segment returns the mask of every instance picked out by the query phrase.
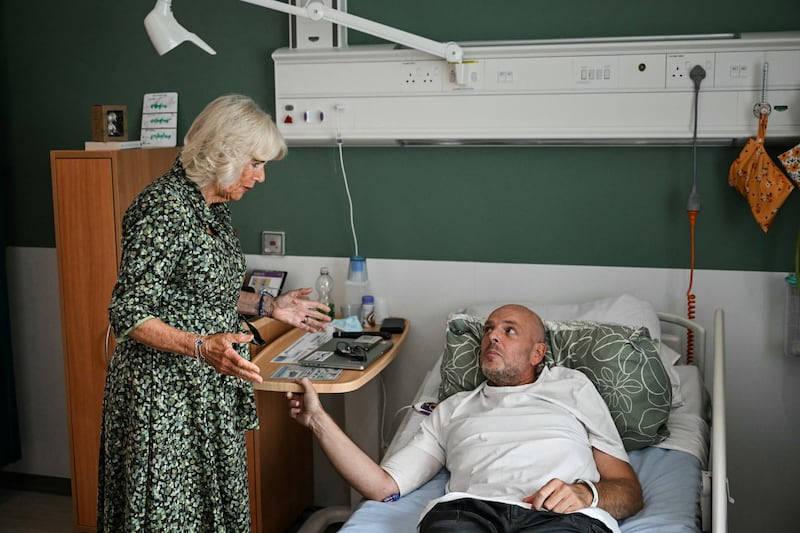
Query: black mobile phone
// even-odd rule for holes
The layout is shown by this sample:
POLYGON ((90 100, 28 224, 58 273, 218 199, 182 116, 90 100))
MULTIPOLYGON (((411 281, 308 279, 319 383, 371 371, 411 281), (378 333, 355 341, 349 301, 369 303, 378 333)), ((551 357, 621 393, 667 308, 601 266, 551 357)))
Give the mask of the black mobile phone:
POLYGON ((387 318, 382 321, 380 329, 381 332, 396 333, 402 333, 404 330, 405 323, 404 319, 400 318, 387 318))

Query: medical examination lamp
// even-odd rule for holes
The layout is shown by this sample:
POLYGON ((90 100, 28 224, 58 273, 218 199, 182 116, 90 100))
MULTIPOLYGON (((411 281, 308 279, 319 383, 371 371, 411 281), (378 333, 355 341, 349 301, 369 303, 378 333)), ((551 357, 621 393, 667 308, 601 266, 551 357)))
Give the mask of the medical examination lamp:
POLYGON ((171 6, 172 0, 157 0, 154 8, 146 17, 144 22, 146 30, 151 41, 159 55, 163 55, 185 41, 192 42, 205 51, 213 55, 217 52, 195 34, 190 32, 177 22, 172 12, 171 6))
MULTIPOLYGON (((459 45, 453 42, 442 43, 360 17, 329 7, 317 1, 310 2, 304 7, 295 6, 276 0, 242 0, 242 1, 266 8, 317 21, 322 20, 343 26, 443 58, 449 63, 462 64, 463 50, 459 45)), ((172 15, 171 0, 157 0, 155 7, 145 18, 145 27, 154 46, 161 56, 179 44, 188 40, 211 54, 215 54, 214 50, 198 37, 181 26, 172 15)), ((457 78, 461 74, 456 68, 457 78)))

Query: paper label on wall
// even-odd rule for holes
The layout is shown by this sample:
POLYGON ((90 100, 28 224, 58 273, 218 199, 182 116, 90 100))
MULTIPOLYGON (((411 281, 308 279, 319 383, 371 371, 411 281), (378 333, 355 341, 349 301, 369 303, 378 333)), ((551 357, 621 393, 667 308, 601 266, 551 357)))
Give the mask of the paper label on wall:
POLYGON ((177 113, 143 113, 142 120, 142 129, 177 129, 177 113))
POLYGON ((173 147, 177 145, 177 129, 142 129, 141 138, 142 147, 173 147))
POLYGON ((148 93, 144 95, 143 106, 142 110, 143 114, 148 113, 178 113, 178 92, 169 92, 167 93, 148 93))
POLYGON ((177 146, 177 128, 178 92, 167 92, 165 93, 146 93, 143 98, 141 137, 142 147, 172 147, 177 146))

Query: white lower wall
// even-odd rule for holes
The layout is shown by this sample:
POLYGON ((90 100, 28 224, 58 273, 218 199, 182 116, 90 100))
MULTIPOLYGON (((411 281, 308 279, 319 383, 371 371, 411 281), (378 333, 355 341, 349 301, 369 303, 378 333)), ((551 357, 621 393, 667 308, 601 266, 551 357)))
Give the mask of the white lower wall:
POLYGON ((58 286, 56 252, 54 248, 22 248, 8 247, 6 255, 13 359, 22 451, 22 459, 7 468, 11 471, 47 476, 69 478, 70 474, 68 431, 58 286))
MULTIPOLYGON (((738 503, 729 507, 729 528, 731 532, 791 530, 796 468, 796 446, 800 439, 800 360, 783 356, 785 286, 783 273, 723 271, 696 271, 693 291, 697 296, 697 320, 711 332, 714 308, 724 308, 726 317, 728 401, 728 469, 731 491, 738 503), (752 513, 753 508, 771 509, 770 513, 752 513)), ((478 301, 508 301, 577 302, 627 292, 650 301, 660 310, 685 315, 688 271, 667 269, 367 259, 369 275, 374 295, 385 297, 392 315, 407 317, 411 323, 410 335, 399 357, 382 373, 387 395, 385 432, 388 439, 395 423, 394 412, 411 401, 421 378, 442 350, 444 321, 451 310, 478 301)), ((68 477, 69 466, 54 249, 8 248, 8 270, 18 404, 21 420, 24 458, 9 469, 27 473, 68 477)), ((248 255, 249 267, 288 270, 287 289, 313 285, 321 266, 328 266, 335 280, 334 303, 342 302, 348 260, 344 258, 272 257, 248 255)), ((349 495, 325 468, 325 458, 316 457, 318 503, 323 505, 347 503, 349 495)))

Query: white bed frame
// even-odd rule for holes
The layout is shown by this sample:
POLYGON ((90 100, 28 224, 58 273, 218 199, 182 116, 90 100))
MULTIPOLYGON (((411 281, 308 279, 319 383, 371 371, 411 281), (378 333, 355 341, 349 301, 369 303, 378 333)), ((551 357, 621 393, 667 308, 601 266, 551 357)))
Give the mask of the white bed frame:
MULTIPOLYGON (((730 497, 727 474, 726 439, 725 381, 725 346, 724 313, 723 309, 716 309, 714 318, 713 358, 710 365, 706 353, 706 329, 696 322, 674 314, 659 312, 658 317, 662 322, 690 330, 694 333, 694 348, 696 356, 695 363, 699 368, 705 386, 711 397, 711 445, 708 469, 703 481, 702 530, 714 533, 727 533, 727 504, 735 501, 730 497), (710 518, 708 510, 709 502, 711 507, 710 518)), ((680 336, 673 334, 662 334, 662 341, 668 344, 679 353, 683 353, 680 336)))

